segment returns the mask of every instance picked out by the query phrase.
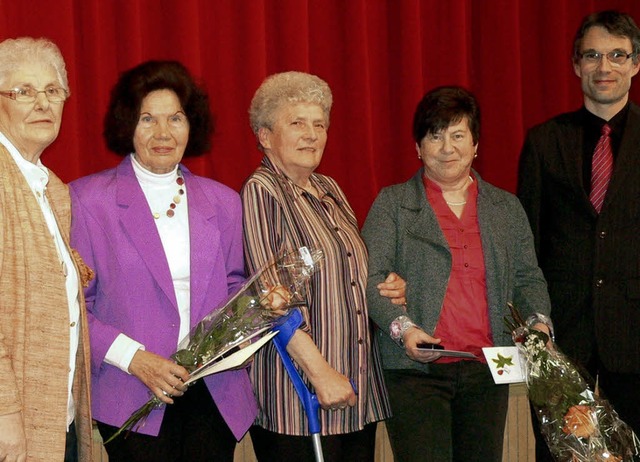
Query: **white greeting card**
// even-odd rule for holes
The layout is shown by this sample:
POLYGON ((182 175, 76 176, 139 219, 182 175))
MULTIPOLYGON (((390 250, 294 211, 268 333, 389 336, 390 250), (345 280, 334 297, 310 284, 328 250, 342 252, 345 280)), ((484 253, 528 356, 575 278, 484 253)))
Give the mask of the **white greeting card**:
POLYGON ((519 354, 517 347, 513 346, 511 347, 487 347, 483 348, 483 352, 486 359, 496 384, 503 384, 524 382, 525 380, 519 354))

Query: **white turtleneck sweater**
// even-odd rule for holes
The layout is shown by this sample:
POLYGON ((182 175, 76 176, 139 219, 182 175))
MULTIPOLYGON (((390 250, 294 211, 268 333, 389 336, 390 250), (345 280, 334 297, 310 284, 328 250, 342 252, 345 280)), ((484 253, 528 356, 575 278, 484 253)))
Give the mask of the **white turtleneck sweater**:
MULTIPOLYGON (((149 205, 150 213, 156 218, 155 222, 162 244, 172 278, 180 317, 180 328, 176 346, 188 335, 190 328, 190 249, 188 209, 186 184, 182 186, 185 194, 180 196, 180 202, 175 205, 173 217, 168 217, 166 213, 181 187, 176 183, 178 177, 177 166, 171 172, 164 174, 155 174, 143 168, 132 153, 131 158, 134 172, 149 205)), ((106 354, 105 361, 128 373, 128 369, 131 361, 138 349, 144 349, 144 345, 121 333, 114 341, 106 354)))

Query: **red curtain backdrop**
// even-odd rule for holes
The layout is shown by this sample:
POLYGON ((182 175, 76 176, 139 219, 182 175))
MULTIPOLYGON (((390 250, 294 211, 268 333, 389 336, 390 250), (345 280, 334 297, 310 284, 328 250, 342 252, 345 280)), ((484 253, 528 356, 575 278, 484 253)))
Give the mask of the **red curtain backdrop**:
POLYGON ((459 84, 469 88, 478 96, 483 114, 479 156, 474 165, 486 180, 513 192, 519 153, 526 129, 558 113, 572 110, 583 104, 579 84, 570 63, 573 35, 583 16, 593 11, 612 8, 628 12, 640 23, 640 2, 636 0, 179 0, 0 0, 0 39, 21 36, 49 37, 59 45, 67 63, 72 94, 66 105, 60 137, 44 154, 42 161, 66 181, 116 165, 120 158, 106 150, 102 138, 102 124, 110 89, 122 71, 148 59, 174 59, 183 62, 206 87, 217 122, 212 151, 202 157, 185 161, 192 170, 239 189, 244 179, 257 167, 261 157, 248 124, 247 110, 254 91, 268 74, 295 69, 319 75, 329 83, 335 96, 328 142, 319 171, 334 177, 344 189, 361 223, 381 187, 407 180, 419 166, 411 135, 412 111, 424 92, 438 85, 459 84))

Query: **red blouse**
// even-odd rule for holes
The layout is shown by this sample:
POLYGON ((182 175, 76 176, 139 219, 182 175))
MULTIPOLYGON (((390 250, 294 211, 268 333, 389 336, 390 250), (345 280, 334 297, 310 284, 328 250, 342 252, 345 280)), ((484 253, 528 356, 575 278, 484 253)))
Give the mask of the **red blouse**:
MULTIPOLYGON (((452 268, 440 315, 433 336, 442 339, 442 344, 446 349, 473 352, 481 362, 485 362, 481 347, 494 346, 489 319, 486 286, 485 266, 477 212, 477 203, 478 189, 476 180, 469 186, 467 202, 460 218, 456 216, 446 203, 441 188, 434 182, 422 176, 427 198, 435 213, 441 229, 448 243, 452 258, 452 268)), ((459 361, 459 358, 440 358, 439 363, 459 361)))

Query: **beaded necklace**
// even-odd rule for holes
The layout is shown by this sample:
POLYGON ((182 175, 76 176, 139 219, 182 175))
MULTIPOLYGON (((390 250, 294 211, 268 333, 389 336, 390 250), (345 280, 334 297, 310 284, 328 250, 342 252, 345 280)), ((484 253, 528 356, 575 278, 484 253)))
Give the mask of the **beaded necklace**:
MULTIPOLYGON (((175 209, 180 202, 185 192, 184 184, 184 180, 180 168, 177 168, 177 174, 176 183, 178 186, 178 190, 172 201, 169 206, 166 212, 166 217, 172 218, 175 214, 175 209)), ((162 215, 158 212, 153 212, 153 216, 157 221, 162 215)))

